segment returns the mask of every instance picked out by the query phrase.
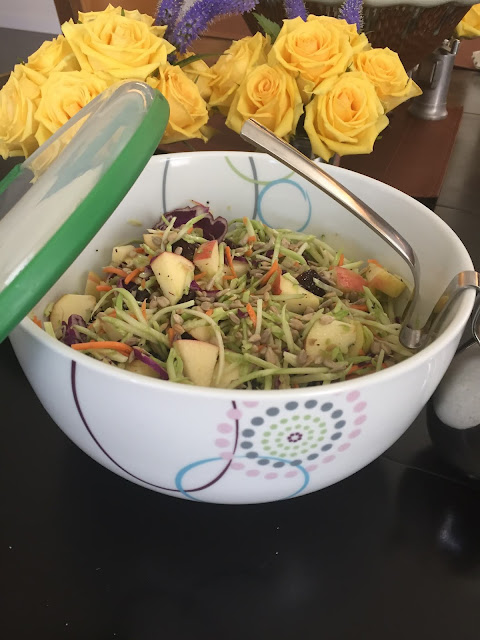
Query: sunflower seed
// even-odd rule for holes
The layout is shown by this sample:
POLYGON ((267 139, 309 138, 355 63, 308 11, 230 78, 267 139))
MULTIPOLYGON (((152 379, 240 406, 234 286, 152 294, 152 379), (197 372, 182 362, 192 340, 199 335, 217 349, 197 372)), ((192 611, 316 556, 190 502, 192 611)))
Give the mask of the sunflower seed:
POLYGON ((168 299, 164 296, 162 296, 157 299, 158 305, 162 308, 164 308, 170 305, 170 303, 168 299))
POLYGON ((371 345, 370 350, 372 354, 377 355, 379 354, 382 348, 382 345, 377 341, 373 341, 371 345))
POLYGON ((263 344, 267 344, 269 341, 272 334, 270 329, 265 329, 261 334, 261 343, 263 344))
POLYGON ((303 324, 300 320, 296 318, 292 318, 289 323, 289 327, 290 325, 291 329, 298 330, 303 330, 303 324))
POLYGON ((268 346, 266 350, 265 355, 265 360, 270 363, 273 364, 279 364, 279 360, 277 355, 272 348, 272 347, 268 346))
POLYGON ((305 365, 307 361, 307 355, 305 351, 305 350, 302 349, 297 356, 297 365, 301 367, 305 365))

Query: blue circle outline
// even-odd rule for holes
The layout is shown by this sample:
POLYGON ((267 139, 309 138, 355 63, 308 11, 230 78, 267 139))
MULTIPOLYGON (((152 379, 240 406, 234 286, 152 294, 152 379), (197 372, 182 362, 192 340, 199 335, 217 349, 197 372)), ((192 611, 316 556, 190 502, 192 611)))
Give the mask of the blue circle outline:
POLYGON ((308 204, 308 208, 307 219, 304 225, 297 230, 297 232, 303 232, 309 224, 311 219, 312 207, 310 199, 307 191, 301 187, 298 183, 293 180, 287 179, 278 179, 272 181, 265 185, 258 195, 257 205, 258 217, 261 221, 263 223, 269 226, 263 215, 261 206, 263 198, 269 189, 279 184, 289 184, 293 186, 301 192, 305 200, 308 204))
MULTIPOLYGON (((193 501, 204 502, 204 501, 192 495, 182 487, 182 482, 185 475, 191 470, 195 468, 211 462, 222 461, 226 461, 221 457, 216 457, 212 458, 204 459, 190 464, 182 468, 177 474, 175 478, 175 485, 177 489, 184 497, 193 501)), ((285 500, 295 497, 305 489, 309 483, 310 475, 303 466, 299 465, 292 468, 296 470, 301 470, 304 476, 304 481, 302 486, 294 493, 281 499, 285 500)), ((263 458, 279 462, 283 462, 288 465, 291 462, 285 459, 269 456, 261 456, 263 458)), ((231 460, 236 460, 248 457, 246 456, 235 456, 231 460)))

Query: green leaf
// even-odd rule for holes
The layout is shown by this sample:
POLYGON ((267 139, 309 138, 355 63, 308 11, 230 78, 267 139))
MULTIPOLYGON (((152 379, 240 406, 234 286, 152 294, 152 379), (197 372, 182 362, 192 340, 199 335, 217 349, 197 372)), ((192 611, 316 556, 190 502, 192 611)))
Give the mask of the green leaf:
POLYGON ((204 54, 198 54, 192 55, 187 58, 180 60, 178 60, 172 63, 173 66, 178 66, 181 68, 202 59, 210 57, 217 57, 220 55, 217 53, 206 53, 204 54))
POLYGON ((125 17, 125 12, 123 8, 121 10, 121 16, 124 17, 125 17))
POLYGON ((271 37, 272 43, 274 43, 280 31, 281 27, 276 23, 264 16, 253 12, 253 15, 265 33, 271 37))

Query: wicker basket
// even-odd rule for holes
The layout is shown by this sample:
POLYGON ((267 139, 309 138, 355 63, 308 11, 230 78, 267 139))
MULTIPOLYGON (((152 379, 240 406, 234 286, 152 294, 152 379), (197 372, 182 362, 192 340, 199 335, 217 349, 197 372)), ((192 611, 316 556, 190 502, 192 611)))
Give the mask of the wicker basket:
MULTIPOLYGON (((452 36, 455 28, 470 8, 470 4, 461 4, 450 2, 434 6, 416 6, 409 4, 382 6, 369 4, 364 2, 364 29, 373 47, 388 47, 398 53, 406 69, 411 70, 427 55, 436 49, 444 40, 452 36)), ((282 0, 260 0, 256 7, 255 11, 279 23, 285 18, 282 0)), ((324 4, 317 2, 306 2, 307 12, 318 15, 337 16, 340 4, 324 4)), ((258 24, 252 15, 245 14, 244 17, 252 33, 258 31, 258 24)))

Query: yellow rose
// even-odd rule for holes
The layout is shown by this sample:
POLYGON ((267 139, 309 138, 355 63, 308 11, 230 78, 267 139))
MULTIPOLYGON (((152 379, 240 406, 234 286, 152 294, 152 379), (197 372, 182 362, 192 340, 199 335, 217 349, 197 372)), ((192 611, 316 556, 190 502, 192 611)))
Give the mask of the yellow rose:
POLYGON ((28 157, 38 146, 35 136, 38 126, 34 118, 34 114, 40 101, 41 93, 40 87, 45 81, 44 76, 24 65, 16 65, 9 79, 0 91, 0 155, 4 159, 15 156, 23 156, 28 157))
POLYGON ((373 84, 386 112, 391 110, 410 98, 421 95, 422 91, 414 81, 409 78, 397 53, 387 48, 383 49, 376 48, 358 53, 354 57, 354 68, 364 73, 373 84))
POLYGON ((39 145, 43 144, 49 137, 95 97, 116 81, 113 77, 101 72, 95 73, 83 71, 59 72, 52 73, 41 87, 41 99, 34 117, 38 124, 38 129, 35 135, 39 145))
POLYGON ((36 52, 29 56, 26 65, 27 67, 47 76, 54 71, 66 71, 79 70, 80 68, 70 46, 62 35, 61 35, 50 41, 45 41, 36 52))
POLYGON ((212 82, 212 91, 209 103, 209 107, 217 107, 226 116, 236 90, 242 82, 249 71, 256 66, 267 63, 267 55, 270 48, 270 39, 257 32, 254 36, 250 36, 234 42, 211 68, 215 77, 212 82))
POLYGON ((104 71, 120 79, 134 79, 143 80, 167 61, 167 56, 175 49, 172 45, 162 38, 154 34, 146 23, 110 12, 101 14, 95 19, 83 24, 75 24, 71 21, 67 22, 62 25, 63 32, 78 60, 82 70, 93 72, 104 71))
POLYGON ((280 65, 272 66, 265 64, 254 68, 247 76, 235 94, 233 101, 230 107, 226 121, 227 126, 239 133, 246 119, 253 118, 280 137, 287 139, 295 132, 299 118, 303 111, 303 105, 299 90, 293 77, 280 65))
POLYGON ((201 96, 198 87, 184 72, 179 66, 167 65, 160 69, 158 78, 151 77, 147 79, 148 84, 162 93, 169 103, 170 111, 169 120, 162 140, 163 144, 171 143, 194 138, 199 138, 206 141, 207 137, 202 129, 208 121, 209 116, 205 100, 201 96))
POLYGON ((304 102, 308 101, 312 93, 318 89, 325 80, 337 77, 346 71, 353 57, 353 51, 350 41, 349 31, 335 24, 341 22, 334 19, 314 16, 306 22, 299 17, 291 20, 285 20, 278 36, 269 55, 269 64, 277 62, 284 66, 297 80, 304 102))
MULTIPOLYGON (((195 82, 203 99, 208 101, 212 92, 211 84, 215 76, 215 75, 205 62, 206 61, 200 59, 182 66, 182 69, 189 79, 195 82)), ((180 60, 186 59, 196 54, 192 52, 188 52, 184 54, 177 54, 177 59, 180 60)))
POLYGON ((373 85, 361 72, 347 72, 339 78, 328 81, 325 93, 318 95, 306 106, 304 126, 315 154, 327 161, 336 153, 340 155, 365 154, 371 152, 375 141, 380 132, 388 125, 388 119, 384 114, 384 110, 373 85))
POLYGON ((307 22, 319 21, 331 28, 337 29, 347 34, 351 46, 354 54, 359 52, 371 46, 368 41, 367 37, 364 33, 360 34, 358 33, 356 25, 347 23, 344 19, 339 19, 326 16, 318 16, 311 14, 307 18, 307 22))
POLYGON ((131 19, 143 22, 149 27, 151 27, 151 31, 162 38, 168 26, 152 26, 154 22, 154 18, 149 15, 140 13, 138 10, 125 10, 120 7, 114 7, 110 4, 102 11, 78 12, 78 22, 84 24, 92 21, 103 15, 107 14, 122 15, 130 19, 131 19))
POLYGON ((480 37, 480 4, 473 5, 468 12, 457 26, 456 29, 456 36, 464 38, 471 38, 480 37))

